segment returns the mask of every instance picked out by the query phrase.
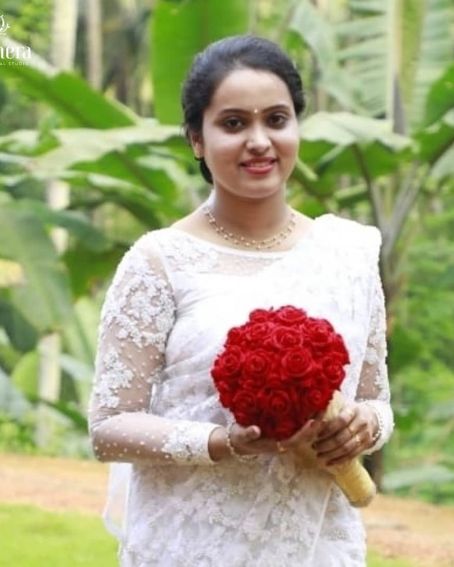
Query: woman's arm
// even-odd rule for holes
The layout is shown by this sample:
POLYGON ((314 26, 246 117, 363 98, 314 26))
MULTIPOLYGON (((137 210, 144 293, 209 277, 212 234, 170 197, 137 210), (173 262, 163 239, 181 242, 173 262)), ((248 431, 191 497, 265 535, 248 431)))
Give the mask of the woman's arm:
POLYGON ((374 282, 370 323, 370 327, 365 358, 362 368, 356 399, 361 405, 365 405, 373 411, 375 419, 374 438, 373 443, 365 453, 371 453, 379 449, 387 442, 391 435, 394 427, 393 414, 390 403, 390 392, 386 361, 387 350, 386 341, 386 319, 383 289, 377 267, 374 282))
POLYGON ((390 393, 386 362, 386 321, 384 295, 378 267, 378 256, 380 240, 379 232, 375 228, 371 235, 371 247, 372 253, 369 257, 372 262, 370 278, 371 286, 368 335, 365 357, 362 366, 357 390, 354 402, 346 401, 339 415, 328 422, 319 433, 319 438, 315 445, 319 458, 323 464, 340 464, 362 454, 369 454, 381 448, 391 436, 394 426, 392 409, 390 403, 390 393))
POLYGON ((208 448, 210 435, 218 426, 212 423, 168 419, 150 414, 149 410, 153 389, 161 377, 165 362, 164 354, 167 338, 175 319, 175 305, 171 287, 159 257, 150 244, 153 235, 146 235, 125 256, 120 264, 106 298, 101 315, 95 377, 89 412, 90 433, 96 457, 102 461, 141 462, 154 461, 184 465, 203 464, 213 464, 208 448))

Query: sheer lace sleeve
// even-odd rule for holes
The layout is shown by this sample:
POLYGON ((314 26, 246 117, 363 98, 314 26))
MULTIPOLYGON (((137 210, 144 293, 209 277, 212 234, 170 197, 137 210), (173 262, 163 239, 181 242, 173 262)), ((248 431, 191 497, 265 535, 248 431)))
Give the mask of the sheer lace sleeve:
POLYGON ((165 362, 165 347, 168 334, 174 322, 175 308, 171 287, 157 252, 152 243, 152 232, 138 241, 122 260, 106 297, 101 316, 95 377, 90 406, 89 419, 91 436, 95 454, 102 461, 132 462, 153 460, 184 465, 212 464, 208 451, 208 438, 217 424, 167 419, 149 413, 150 402, 154 385, 159 381, 165 362))
POLYGON ((391 436, 394 426, 393 415, 390 403, 390 393, 386 361, 387 352, 386 339, 386 319, 384 295, 377 264, 373 274, 373 289, 371 301, 371 312, 368 339, 364 362, 363 362, 357 394, 357 401, 368 404, 376 412, 380 430, 380 434, 376 441, 367 453, 375 452, 383 446, 391 436))

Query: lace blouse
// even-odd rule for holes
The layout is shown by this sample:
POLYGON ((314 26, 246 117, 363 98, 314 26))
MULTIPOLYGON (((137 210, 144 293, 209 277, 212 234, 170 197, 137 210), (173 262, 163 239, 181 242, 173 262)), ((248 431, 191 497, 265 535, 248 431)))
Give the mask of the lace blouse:
POLYGON ((95 377, 90 410, 90 427, 95 454, 103 461, 130 463, 121 472, 113 464, 108 515, 112 517, 118 487, 126 487, 127 495, 120 537, 120 556, 123 567, 274 567, 280 564, 290 567, 357 567, 365 565, 365 534, 358 511, 352 508, 327 474, 294 454, 264 455, 247 463, 227 459, 215 464, 208 454, 208 438, 215 427, 232 422, 232 415, 220 405, 209 371, 231 327, 244 323, 252 309, 292 305, 304 308, 310 316, 328 318, 345 340, 351 359, 341 390, 346 398, 369 402, 380 415, 383 431, 372 450, 378 450, 391 435, 393 424, 386 367, 385 317, 383 293, 378 270, 380 238, 378 230, 328 214, 315 219, 310 229, 291 250, 280 252, 243 251, 210 243, 172 227, 151 232, 140 238, 122 258, 102 309, 95 377))

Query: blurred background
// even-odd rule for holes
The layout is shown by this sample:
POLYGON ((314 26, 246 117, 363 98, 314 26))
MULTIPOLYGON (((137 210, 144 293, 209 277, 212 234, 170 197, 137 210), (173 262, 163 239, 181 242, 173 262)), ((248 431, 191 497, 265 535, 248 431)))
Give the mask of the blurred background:
POLYGON ((440 504, 454 504, 454 5, 448 0, 0 0, 0 455, 23 454, 92 460, 87 434, 87 403, 92 380, 98 318, 103 297, 119 259, 135 239, 148 230, 167 225, 199 204, 209 191, 182 136, 179 96, 184 75, 195 53, 217 38, 249 32, 277 41, 294 59, 305 84, 308 108, 302 120, 299 161, 288 186, 291 205, 311 216, 332 212, 380 227, 383 237, 381 268, 388 308, 389 366, 397 431, 384 453, 375 456, 366 464, 384 492, 440 504))

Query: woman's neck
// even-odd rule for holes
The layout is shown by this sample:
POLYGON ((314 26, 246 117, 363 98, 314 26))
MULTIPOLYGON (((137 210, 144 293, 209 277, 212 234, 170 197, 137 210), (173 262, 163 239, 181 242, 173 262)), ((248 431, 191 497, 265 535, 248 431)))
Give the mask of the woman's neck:
POLYGON ((213 190, 206 204, 219 225, 232 232, 249 238, 264 239, 279 231, 289 221, 290 211, 284 197, 284 193, 278 193, 266 199, 242 199, 236 196, 213 190))

